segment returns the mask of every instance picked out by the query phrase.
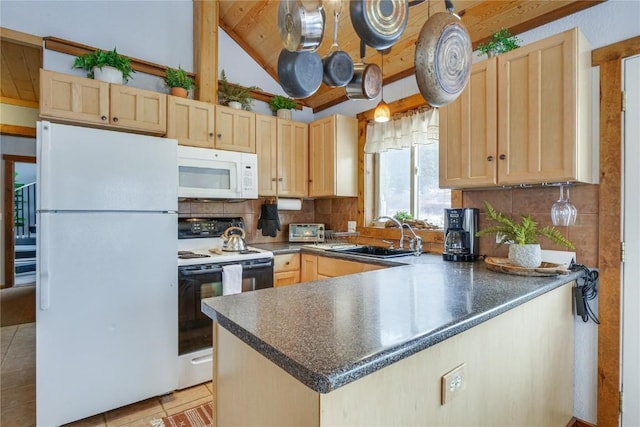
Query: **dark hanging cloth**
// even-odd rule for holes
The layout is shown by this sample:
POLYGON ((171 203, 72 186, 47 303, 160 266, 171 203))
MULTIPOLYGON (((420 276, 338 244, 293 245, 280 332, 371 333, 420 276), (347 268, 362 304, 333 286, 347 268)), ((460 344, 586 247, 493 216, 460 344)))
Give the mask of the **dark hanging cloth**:
POLYGON ((279 220, 277 204, 274 203, 270 204, 266 203, 261 205, 261 213, 257 228, 262 230, 262 235, 267 236, 276 237, 277 231, 281 230, 280 220, 279 220))

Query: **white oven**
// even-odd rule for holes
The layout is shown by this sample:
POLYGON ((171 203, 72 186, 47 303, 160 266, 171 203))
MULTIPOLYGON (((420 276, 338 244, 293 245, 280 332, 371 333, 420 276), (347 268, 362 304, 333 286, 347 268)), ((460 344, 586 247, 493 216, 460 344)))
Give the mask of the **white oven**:
POLYGON ((178 145, 178 197, 182 199, 186 198, 209 199, 257 199, 258 195, 257 182, 257 154, 247 153, 184 146, 178 145))
POLYGON ((242 266, 242 272, 240 290, 244 292, 273 287, 273 256, 271 252, 249 247, 245 250, 229 252, 222 250, 223 241, 220 237, 227 228, 233 226, 245 227, 241 217, 232 218, 188 219, 181 218, 178 222, 178 353, 178 390, 212 380, 212 320, 201 312, 201 299, 223 295, 223 271, 226 266, 236 264, 242 266))

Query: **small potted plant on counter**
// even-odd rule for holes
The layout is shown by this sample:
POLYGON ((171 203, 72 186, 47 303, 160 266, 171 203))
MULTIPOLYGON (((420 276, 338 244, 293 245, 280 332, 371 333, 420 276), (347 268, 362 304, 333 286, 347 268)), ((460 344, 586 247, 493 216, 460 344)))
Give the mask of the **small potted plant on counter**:
POLYGON ((491 35, 487 42, 479 44, 476 49, 478 51, 482 54, 487 54, 488 58, 520 47, 519 43, 520 41, 516 36, 512 36, 508 28, 503 28, 491 35))
POLYGON ((291 120, 292 116, 291 110, 297 107, 297 102, 290 98, 278 95, 274 95, 269 102, 269 106, 272 111, 277 117, 285 119, 291 120))
POLYGON ((171 95, 186 98, 189 90, 195 88, 195 82, 179 65, 178 69, 167 68, 166 75, 164 79, 165 83, 170 89, 171 95))
POLYGON ((250 95, 251 91, 259 89, 258 87, 252 86, 247 88, 228 82, 224 69, 221 73, 218 91, 220 97, 219 101, 222 105, 226 105, 232 108, 241 109, 251 111, 254 99, 250 95))
POLYGON ((87 70, 87 77, 106 82, 120 84, 126 83, 131 76, 131 74, 135 72, 131 67, 130 61, 128 57, 118 54, 115 47, 112 51, 104 51, 99 49, 93 52, 76 57, 72 68, 77 68, 87 70))
POLYGON ((517 222, 496 211, 491 204, 484 201, 487 218, 497 223, 496 224, 479 231, 475 235, 479 237, 486 236, 498 236, 500 239, 498 247, 506 243, 510 243, 508 259, 511 264, 526 268, 535 268, 541 265, 541 248, 537 241, 538 236, 542 236, 546 237, 553 242, 569 249, 575 249, 574 245, 555 228, 551 226, 546 226, 542 228, 538 228, 537 222, 533 221, 530 215, 521 215, 521 221, 517 222))

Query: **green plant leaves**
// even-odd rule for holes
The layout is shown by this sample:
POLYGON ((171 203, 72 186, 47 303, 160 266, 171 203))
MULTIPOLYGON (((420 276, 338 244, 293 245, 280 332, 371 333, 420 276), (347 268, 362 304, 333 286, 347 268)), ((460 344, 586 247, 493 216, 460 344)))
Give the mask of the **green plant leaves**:
POLYGON ((555 227, 549 226, 539 229, 537 223, 532 219, 530 215, 521 215, 521 222, 519 223, 511 219, 496 211, 490 203, 484 202, 487 218, 498 223, 477 232, 475 235, 479 237, 492 235, 494 236, 498 235, 502 236, 498 246, 511 241, 517 244, 536 244, 538 236, 543 236, 555 243, 570 249, 575 249, 574 245, 559 232, 555 227))
POLYGON ((195 87, 195 82, 179 65, 178 69, 167 68, 166 73, 164 80, 165 82, 170 88, 175 87, 185 88, 183 89, 189 90, 195 87))
POLYGON ((117 53, 116 48, 111 51, 103 51, 99 49, 93 52, 78 56, 75 60, 72 68, 77 68, 87 70, 87 77, 94 78, 93 72, 93 68, 97 67, 101 69, 105 66, 110 66, 120 70, 123 74, 123 79, 126 83, 128 80, 135 71, 131 67, 129 58, 121 55, 117 53))

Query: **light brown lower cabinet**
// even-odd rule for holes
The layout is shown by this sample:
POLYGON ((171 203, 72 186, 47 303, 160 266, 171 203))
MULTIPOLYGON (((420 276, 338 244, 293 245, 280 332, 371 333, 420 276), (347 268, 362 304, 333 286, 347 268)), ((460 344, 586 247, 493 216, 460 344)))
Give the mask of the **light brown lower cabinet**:
POLYGON ((318 255, 302 254, 301 280, 302 282, 342 276, 368 271, 381 269, 386 267, 380 265, 340 259, 318 255))
POLYGON ((293 254, 274 255, 274 287, 285 286, 295 284, 300 282, 300 254, 297 253, 293 254))

